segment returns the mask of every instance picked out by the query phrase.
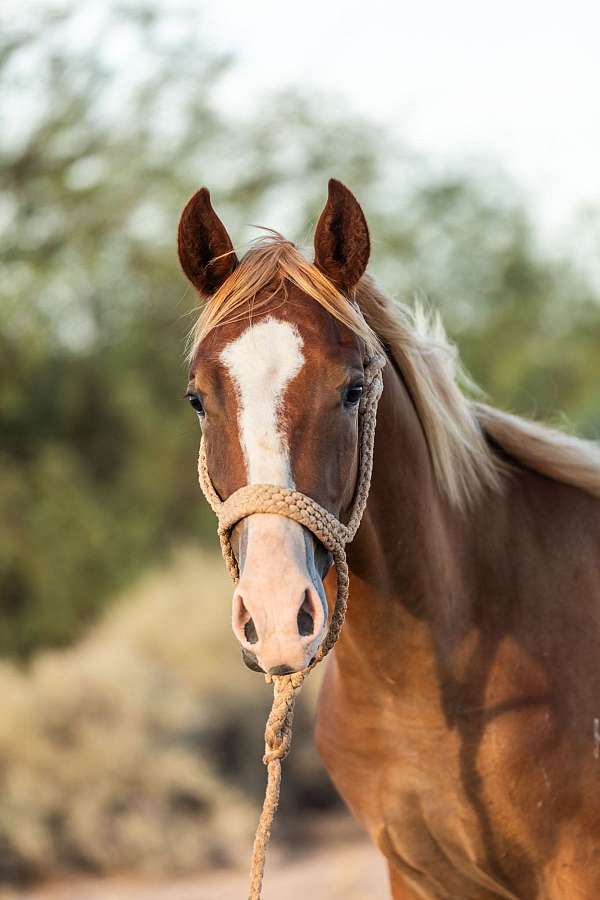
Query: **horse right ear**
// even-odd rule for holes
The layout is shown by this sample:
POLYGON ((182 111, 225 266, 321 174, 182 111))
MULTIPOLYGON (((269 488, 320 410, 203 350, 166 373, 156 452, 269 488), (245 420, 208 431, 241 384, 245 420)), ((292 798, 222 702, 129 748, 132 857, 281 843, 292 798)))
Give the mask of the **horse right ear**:
POLYGON ((193 195, 183 210, 178 227, 178 254, 183 271, 189 280, 200 293, 206 296, 213 295, 239 264, 232 243, 224 226, 212 207, 208 189, 203 187, 193 195))

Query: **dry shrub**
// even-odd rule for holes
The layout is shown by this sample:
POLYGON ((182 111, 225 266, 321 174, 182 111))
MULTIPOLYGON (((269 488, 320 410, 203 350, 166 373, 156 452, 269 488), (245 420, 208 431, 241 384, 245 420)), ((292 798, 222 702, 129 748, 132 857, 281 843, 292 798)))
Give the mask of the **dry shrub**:
MULTIPOLYGON (((0 693, 3 709, 0 725, 0 875, 4 881, 52 875, 74 869, 94 871, 127 870, 182 872, 217 864, 234 864, 246 855, 265 778, 260 760, 264 719, 271 694, 260 677, 245 670, 229 628, 230 587, 220 558, 182 550, 167 568, 147 578, 110 610, 103 620, 74 648, 40 654, 25 671, 5 662, 0 668, 0 693)), ((309 712, 301 710, 297 731, 297 762, 286 765, 288 826, 284 806, 281 834, 286 834, 301 808, 327 805, 333 796, 310 748, 309 712)))

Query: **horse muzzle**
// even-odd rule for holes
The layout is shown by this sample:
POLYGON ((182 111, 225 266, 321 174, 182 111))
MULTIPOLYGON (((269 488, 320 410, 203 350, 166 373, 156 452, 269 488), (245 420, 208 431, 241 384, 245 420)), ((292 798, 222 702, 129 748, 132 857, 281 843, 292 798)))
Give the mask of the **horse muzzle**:
POLYGON ((280 516, 264 514, 248 516, 242 524, 244 532, 239 544, 244 548, 240 561, 240 577, 233 596, 232 628, 241 646, 244 661, 249 668, 274 675, 290 674, 307 667, 316 654, 327 629, 328 610, 321 577, 317 571, 314 555, 315 541, 302 525, 280 516))

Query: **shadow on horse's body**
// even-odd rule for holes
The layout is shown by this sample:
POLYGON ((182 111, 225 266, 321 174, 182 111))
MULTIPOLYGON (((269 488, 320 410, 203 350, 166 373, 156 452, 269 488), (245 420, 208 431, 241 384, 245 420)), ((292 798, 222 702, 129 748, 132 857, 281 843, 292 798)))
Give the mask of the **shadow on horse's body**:
POLYGON ((582 491, 518 467, 504 474, 500 491, 490 492, 471 512, 456 512, 440 499, 430 472, 423 436, 399 374, 388 366, 377 426, 375 470, 365 519, 349 555, 352 597, 344 630, 322 687, 317 726, 318 747, 340 792, 389 860, 394 898, 545 898, 600 897, 600 599, 600 502, 582 491))
MULTIPOLYGON (((377 424, 371 492, 361 526, 348 554, 352 584, 346 625, 327 670, 318 708, 317 742, 326 765, 343 797, 388 859, 394 900, 486 900, 490 898, 557 900, 600 897, 600 458, 592 446, 468 401, 458 390, 450 350, 438 328, 429 332, 392 307, 363 275, 369 255, 368 231, 360 208, 348 190, 334 181, 315 236, 315 266, 308 265, 290 244, 277 236, 254 247, 238 265, 230 240, 202 190, 186 206, 180 228, 180 257, 187 276, 209 300, 196 330, 188 392, 201 418, 212 481, 223 498, 247 482, 295 486, 342 519, 352 500, 357 468, 357 396, 369 342, 379 342, 388 354, 377 424)), ((241 575, 234 597, 233 626, 250 667, 280 672, 302 669, 315 653, 328 625, 322 577, 331 601, 330 559, 303 527, 280 516, 254 514, 235 526, 232 539, 241 575)))

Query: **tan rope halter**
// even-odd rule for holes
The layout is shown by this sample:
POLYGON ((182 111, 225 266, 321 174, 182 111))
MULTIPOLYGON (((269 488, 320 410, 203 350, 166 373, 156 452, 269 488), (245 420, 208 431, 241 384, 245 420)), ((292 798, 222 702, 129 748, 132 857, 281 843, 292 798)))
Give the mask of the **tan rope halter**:
POLYGON ((359 435, 360 457, 356 492, 348 522, 344 524, 310 497, 292 489, 266 484, 253 484, 244 486, 222 501, 215 490, 208 471, 205 447, 201 440, 198 465, 200 487, 218 518, 218 532, 223 556, 232 579, 238 581, 239 571, 230 540, 231 529, 243 518, 256 513, 267 513, 283 515, 305 526, 333 556, 337 579, 337 595, 327 634, 310 666, 300 672, 281 676, 266 676, 266 680, 273 683, 274 691, 273 703, 265 728, 265 753, 263 758, 268 774, 265 798, 255 837, 251 867, 249 900, 260 900, 266 852, 273 820, 278 804, 281 780, 281 763, 290 750, 295 697, 310 669, 323 659, 336 642, 344 622, 348 599, 349 581, 345 545, 352 541, 358 529, 367 501, 371 479, 377 406, 383 385, 382 372, 386 357, 378 353, 365 365, 365 386, 359 408, 359 435))

